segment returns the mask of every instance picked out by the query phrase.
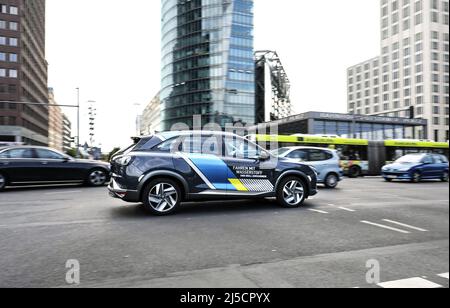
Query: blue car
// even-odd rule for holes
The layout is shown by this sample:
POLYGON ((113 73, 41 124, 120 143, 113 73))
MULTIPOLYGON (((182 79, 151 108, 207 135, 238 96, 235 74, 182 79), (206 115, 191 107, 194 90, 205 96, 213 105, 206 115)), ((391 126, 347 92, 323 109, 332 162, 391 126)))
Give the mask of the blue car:
POLYGON ((446 156, 437 154, 427 154, 419 153, 417 154, 410 154, 402 157, 393 163, 385 166, 382 169, 382 175, 386 181, 390 182, 394 180, 406 180, 415 183, 428 179, 439 179, 444 182, 449 182, 449 162, 446 156))
POLYGON ((340 166, 340 159, 339 154, 335 150, 313 147, 285 147, 276 150, 271 153, 279 157, 286 158, 311 166, 317 171, 317 179, 318 183, 323 184, 328 188, 332 189, 337 188, 338 184, 343 178, 343 171, 340 166))

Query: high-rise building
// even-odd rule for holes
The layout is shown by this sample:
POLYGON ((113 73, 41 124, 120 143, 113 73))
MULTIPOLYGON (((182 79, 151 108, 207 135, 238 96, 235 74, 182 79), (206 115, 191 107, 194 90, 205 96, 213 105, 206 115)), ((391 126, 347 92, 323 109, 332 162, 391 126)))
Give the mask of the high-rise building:
POLYGON ((62 112, 61 107, 57 106, 57 104, 54 96, 54 92, 52 88, 49 88, 49 104, 50 102, 49 111, 49 121, 48 142, 48 146, 57 150, 63 151, 63 121, 64 121, 62 112))
POLYGON ((150 102, 145 108, 143 112, 139 117, 140 135, 150 135, 156 132, 161 131, 161 115, 160 117, 161 112, 160 108, 161 106, 159 97, 160 97, 159 92, 150 102))
POLYGON ((64 114, 63 115, 63 151, 67 153, 68 151, 72 149, 72 146, 74 138, 72 138, 72 131, 71 133, 72 126, 71 122, 68 117, 64 114))
POLYGON ((45 57, 45 0, 0 0, 0 140, 19 142, 36 145, 48 145, 48 114, 47 63, 45 57))
POLYGON ((202 124, 213 122, 217 123, 223 127, 229 123, 242 123, 253 124, 255 120, 255 72, 253 38, 253 0, 193 0, 189 1, 169 0, 162 0, 162 69, 161 102, 162 130, 170 130, 174 124, 183 123, 193 128, 193 115, 202 115, 202 124))
POLYGON ((381 10, 381 56, 367 61, 348 69, 348 109, 350 113, 359 114, 409 117, 422 118, 428 121, 428 129, 417 128, 408 132, 408 137, 441 141, 449 141, 449 0, 380 0, 381 10), (415 114, 409 114, 412 109, 415 114))

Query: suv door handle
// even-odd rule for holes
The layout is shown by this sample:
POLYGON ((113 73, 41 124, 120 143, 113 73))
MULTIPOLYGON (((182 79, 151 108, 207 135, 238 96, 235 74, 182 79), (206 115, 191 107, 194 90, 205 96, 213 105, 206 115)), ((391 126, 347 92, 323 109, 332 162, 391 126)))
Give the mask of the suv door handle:
POLYGON ((40 164, 44 165, 48 165, 48 162, 43 162, 40 164))

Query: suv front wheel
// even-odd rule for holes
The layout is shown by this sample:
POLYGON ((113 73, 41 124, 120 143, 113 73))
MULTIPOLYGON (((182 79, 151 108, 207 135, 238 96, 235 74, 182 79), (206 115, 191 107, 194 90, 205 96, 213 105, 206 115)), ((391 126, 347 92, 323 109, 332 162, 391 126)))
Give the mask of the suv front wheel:
POLYGON ((282 180, 280 184, 277 189, 277 200, 280 205, 287 208, 296 208, 301 206, 304 202, 306 198, 307 190, 306 186, 303 180, 297 177, 289 177, 282 180))
POLYGON ((178 184, 170 179, 157 179, 149 183, 144 191, 143 196, 143 203, 146 209, 151 213, 158 216, 161 216, 173 214, 178 208, 181 202, 181 191, 178 184))

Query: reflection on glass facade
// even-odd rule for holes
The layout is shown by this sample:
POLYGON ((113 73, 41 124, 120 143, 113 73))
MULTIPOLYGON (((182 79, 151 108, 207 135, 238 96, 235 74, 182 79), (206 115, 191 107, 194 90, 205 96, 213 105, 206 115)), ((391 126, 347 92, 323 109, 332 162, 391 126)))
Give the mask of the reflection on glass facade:
POLYGON ((363 123, 355 122, 357 123, 347 122, 314 120, 313 131, 306 132, 310 134, 331 135, 338 135, 344 138, 351 138, 355 137, 359 139, 375 140, 396 139, 403 139, 407 137, 405 135, 406 125, 377 124, 373 123, 363 123))
POLYGON ((173 125, 179 123, 184 123, 193 128, 193 115, 202 115, 203 124, 211 122, 218 123, 223 127, 228 123, 235 123, 239 122, 250 124, 255 123, 255 99, 253 45, 253 0, 162 0, 162 87, 161 96, 162 130, 170 130, 173 125))

